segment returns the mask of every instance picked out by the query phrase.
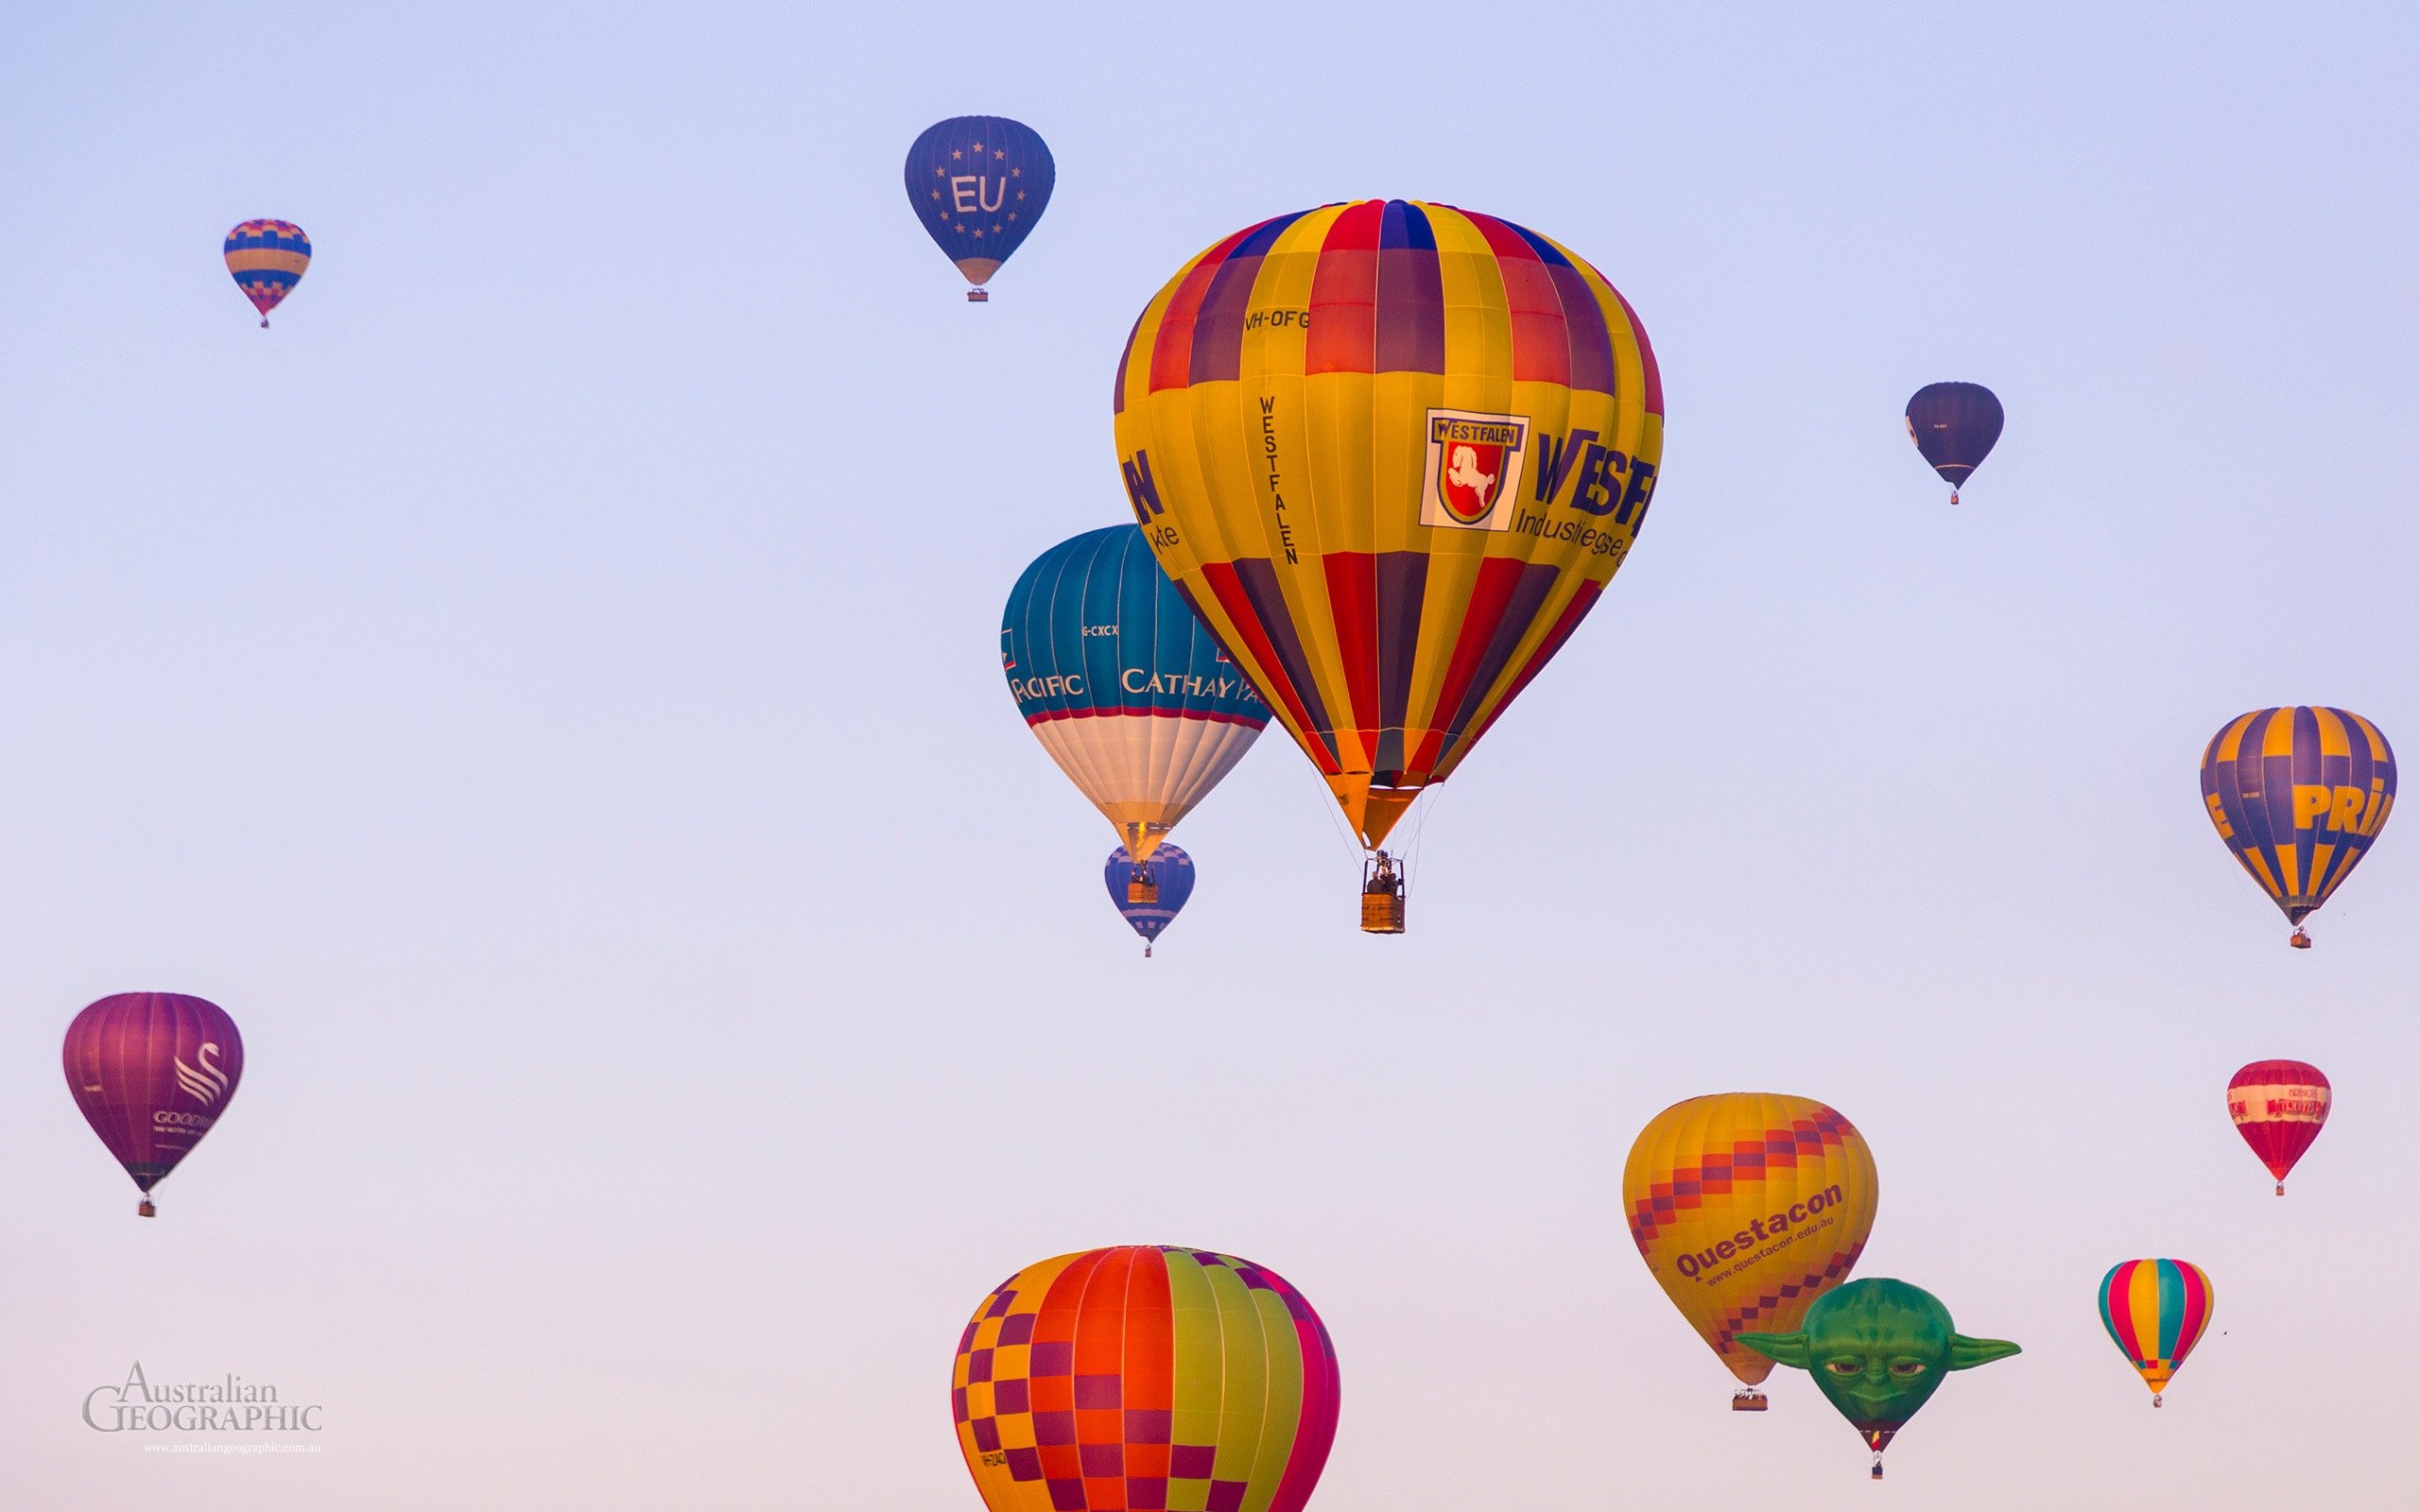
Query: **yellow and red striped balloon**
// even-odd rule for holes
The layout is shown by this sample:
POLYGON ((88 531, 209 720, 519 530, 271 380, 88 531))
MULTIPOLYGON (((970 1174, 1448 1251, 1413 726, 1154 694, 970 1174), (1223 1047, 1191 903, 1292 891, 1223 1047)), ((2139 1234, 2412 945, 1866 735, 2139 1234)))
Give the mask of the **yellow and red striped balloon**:
POLYGON ((961 1334, 953 1375, 953 1408, 960 1448, 989 1512, 1301 1512, 1323 1467, 1337 1426, 1339 1384, 1336 1358, 1324 1327, 1303 1296, 1272 1271, 1229 1255, 1183 1247, 1132 1245, 1065 1255, 1027 1267, 994 1290, 961 1334))
POLYGON ((1115 389, 1115 436, 1132 506, 1158 558, 1324 777, 1366 847, 1376 848, 1423 787, 1444 779, 1572 633, 1626 558, 1651 506, 1663 438, 1663 397, 1653 353, 1630 306, 1595 268, 1556 242, 1499 218, 1433 203, 1368 200, 1280 216, 1227 236, 1182 267, 1142 312, 1120 361, 1115 389))

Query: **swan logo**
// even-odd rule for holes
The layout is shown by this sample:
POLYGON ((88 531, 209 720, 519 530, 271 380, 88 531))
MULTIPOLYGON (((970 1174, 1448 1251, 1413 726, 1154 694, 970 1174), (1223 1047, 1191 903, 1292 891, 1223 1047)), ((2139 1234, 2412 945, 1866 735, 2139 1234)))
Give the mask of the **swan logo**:
POLYGON ((1512 511, 1503 507, 1515 491, 1523 470, 1530 426, 1527 418, 1498 414, 1433 409, 1426 411, 1428 426, 1422 522, 1426 525, 1501 531, 1509 527, 1512 511))
POLYGON ((214 1062, 220 1047, 214 1041, 201 1044, 196 1057, 199 1066, 188 1065, 181 1057, 172 1057, 174 1074, 181 1088, 205 1108, 214 1108, 228 1090, 231 1078, 214 1062))

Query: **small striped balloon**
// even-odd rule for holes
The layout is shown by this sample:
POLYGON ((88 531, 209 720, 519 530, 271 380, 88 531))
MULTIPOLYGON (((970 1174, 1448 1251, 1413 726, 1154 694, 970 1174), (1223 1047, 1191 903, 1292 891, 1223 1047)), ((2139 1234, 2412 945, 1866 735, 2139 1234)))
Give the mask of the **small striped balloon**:
POLYGON ((262 328, 268 327, 268 315, 291 292, 310 264, 312 249, 308 237, 299 226, 274 218, 243 221, 228 232, 224 242, 224 258, 231 275, 260 314, 262 328))
POLYGON ((2105 1329, 2153 1393, 2153 1406, 2162 1405, 2164 1389, 2204 1334, 2214 1312, 2214 1291, 2205 1273, 2189 1263, 2166 1258, 2129 1260, 2111 1268, 2100 1287, 2100 1305, 2105 1329))

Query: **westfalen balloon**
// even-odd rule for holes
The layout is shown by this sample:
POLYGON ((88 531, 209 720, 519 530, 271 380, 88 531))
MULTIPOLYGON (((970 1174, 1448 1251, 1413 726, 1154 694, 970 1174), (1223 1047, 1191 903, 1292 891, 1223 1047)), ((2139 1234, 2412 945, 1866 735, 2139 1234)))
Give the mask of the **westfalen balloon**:
POLYGON ((1330 787, 1365 848, 1363 928, 1392 934, 1403 927, 1400 870, 1381 847, 1420 791, 1445 779, 1579 627, 1628 555, 1651 505, 1663 436, 1663 395, 1652 352, 1632 309, 1599 273, 1564 246, 1505 220, 1434 203, 1368 200, 1278 216, 1223 238, 1182 267, 1143 309, 1118 364, 1114 391, 1115 439, 1132 507, 1160 561, 1253 679, 1330 787))
POLYGON ((2302 922, 2330 898, 2370 849, 2394 806, 2396 770, 2393 751, 2382 732, 2362 715, 2323 705, 2260 709, 2233 719, 2212 739, 2202 761, 2200 779, 2204 804, 2223 843, 2294 926, 2289 944, 2308 949, 2311 940, 2302 922))
POLYGON ((260 314, 262 329, 269 327, 268 314, 290 294, 309 266, 313 249, 307 236, 298 225, 273 218, 243 221, 227 233, 223 249, 225 264, 239 287, 260 314))
POLYGON ((2205 1273, 2189 1263, 2165 1258, 2124 1261, 2109 1270, 2100 1288, 2099 1304, 2105 1330, 2152 1391, 2153 1407, 2162 1406, 2167 1385, 2205 1332, 2215 1309, 2214 1290, 2205 1273))
POLYGON ((1188 901, 1195 883, 1195 866, 1187 853, 1171 842, 1163 842, 1141 863, 1134 862, 1122 845, 1112 851, 1105 865, 1104 881, 1113 902, 1134 932, 1146 940, 1145 957, 1152 955, 1153 944, 1188 901))
POLYGON ((1948 1372, 1967 1369, 2022 1352, 2016 1343, 1959 1334, 1947 1308, 1929 1292, 1894 1279, 1879 1278, 1853 1281, 1824 1297, 1807 1309, 1803 1329, 1796 1332, 1742 1333, 1738 1343, 1785 1365, 1809 1371, 1823 1393, 1866 1441, 1873 1452, 1872 1479, 1883 1479, 1882 1452, 1894 1435, 1927 1402, 1948 1372))
POLYGON ((2005 414, 1996 394, 1980 385, 1962 381, 1928 384, 1911 396, 1905 412, 1907 430, 1926 461, 1952 487, 1951 505, 1959 505, 1962 487, 1991 452, 2002 431, 2005 414))
POLYGON ((145 1194, 136 1211, 144 1217, 155 1215, 151 1189, 179 1164, 224 1113, 241 1079, 244 1058, 242 1040, 233 1020, 217 1005, 199 997, 164 991, 104 996, 80 1011, 67 1029, 61 1056, 68 1087, 88 1123, 145 1194))
POLYGON ((1321 1320, 1302 1294, 1273 1271, 1230 1255, 1175 1246, 1132 1245, 1061 1256, 1019 1270, 980 1303, 960 1337, 952 1376, 952 1407, 959 1448, 989 1512, 1120 1512, 1159 1508, 1219 1512, 1300 1512, 1313 1492, 1337 1430, 1340 1386, 1336 1353, 1321 1320))
POLYGON ((1688 1099, 1659 1113, 1636 1138, 1624 1167, 1623 1199, 1639 1254, 1667 1296, 1740 1383, 1733 1410, 1765 1411, 1766 1398, 1754 1388, 1771 1372, 1772 1360, 1738 1345, 1741 1330, 1793 1331, 1815 1300, 1842 1281, 1860 1255, 1877 1211, 1879 1182, 1872 1156, 1858 1130, 1831 1108, 1808 1098, 1737 1092, 1688 1099))
POLYGON ((1007 118, 977 115, 942 120, 924 131, 910 147, 904 171, 908 197, 925 231, 973 286, 966 295, 970 302, 988 301, 986 284, 1028 235, 1048 203, 1055 181, 1055 164, 1046 144, 1028 127, 1007 118))
POLYGON ((1050 756, 1111 823, 1132 860, 1147 861, 1163 837, 1209 793, 1250 747, 1268 719, 1268 708, 1242 671, 1230 661, 1154 561, 1136 526, 1120 524, 1079 535, 1043 554, 1021 576, 1010 594, 1001 630, 1003 672, 1019 711, 1050 756))
POLYGON ((2231 1080, 2227 1091, 2228 1111, 2237 1130, 2275 1179, 2275 1195, 2284 1196, 2286 1177, 2324 1127, 2332 1103, 2332 1088, 2326 1076, 2314 1066, 2297 1060, 2274 1059, 2252 1062, 2239 1070, 2231 1080))

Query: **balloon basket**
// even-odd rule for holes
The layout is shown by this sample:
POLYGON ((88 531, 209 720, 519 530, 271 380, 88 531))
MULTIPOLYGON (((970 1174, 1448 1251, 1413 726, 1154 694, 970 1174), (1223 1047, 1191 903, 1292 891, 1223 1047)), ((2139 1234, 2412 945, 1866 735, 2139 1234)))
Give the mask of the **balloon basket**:
POLYGON ((147 1218, 156 1216, 156 1207, 147 1196, 138 1205, 138 1216, 147 1218))
POLYGON ((2286 1190, 2282 1180, 2276 1183, 2275 1188, 2275 1195, 2282 1198, 2286 1194, 2286 1190))
POLYGON ((1871 1479, 1876 1481, 1884 1480, 1884 1469, 1881 1455, 1877 1452, 1875 1457, 1871 1469, 1871 1479))
POLYGON ((1147 943, 1145 954, 1147 959, 1151 958, 1153 953, 1151 945, 1147 943))
POLYGON ((1159 885, 1146 877, 1136 877, 1128 883, 1126 892, 1127 901, 1130 905, 1152 905, 1159 902, 1159 885))
POLYGON ((1744 1389, 1735 1393, 1731 1400, 1731 1409, 1736 1412, 1764 1412, 1769 1410, 1769 1400, 1762 1392, 1753 1389, 1744 1389))
POLYGON ((2290 937, 2290 945, 2296 949, 2307 950, 2311 948, 2312 942, 2307 932, 2297 927, 2290 937))
MULTIPOLYGON (((1950 500, 1951 506, 1956 507, 1961 503, 1960 492, 1954 490, 1950 500)), ((1876 1468, 1876 1477, 1879 1479, 1879 1464, 1876 1468)))
POLYGON ((970 289, 967 293, 966 298, 969 302, 981 303, 988 302, 989 299, 988 291, 980 287, 970 289))
POLYGON ((269 329, 270 322, 265 316, 260 322, 260 329, 269 329))
POLYGON ((1385 850, 1381 850, 1366 862, 1361 899, 1361 929, 1364 933, 1397 935, 1405 933, 1406 887, 1402 871, 1385 850))
POLYGON ((2152 1406, 2156 1409, 2161 1408, 2165 1402, 2162 1394, 2155 1393, 2152 1400, 2152 1406))

